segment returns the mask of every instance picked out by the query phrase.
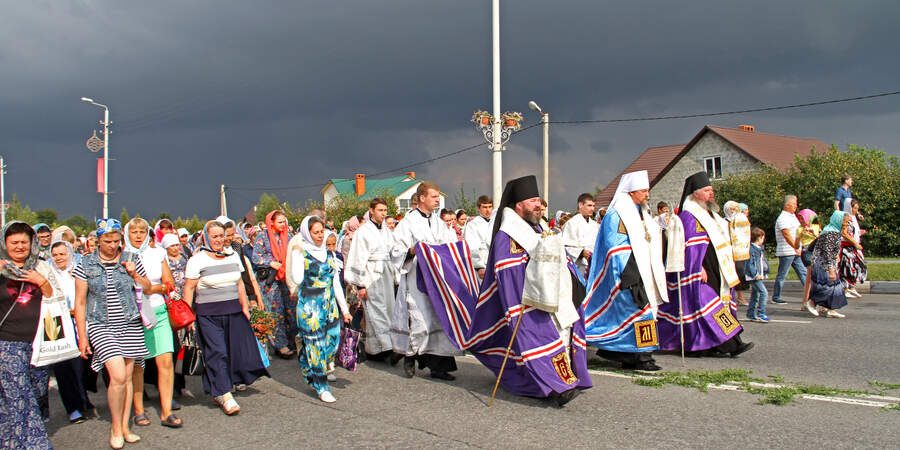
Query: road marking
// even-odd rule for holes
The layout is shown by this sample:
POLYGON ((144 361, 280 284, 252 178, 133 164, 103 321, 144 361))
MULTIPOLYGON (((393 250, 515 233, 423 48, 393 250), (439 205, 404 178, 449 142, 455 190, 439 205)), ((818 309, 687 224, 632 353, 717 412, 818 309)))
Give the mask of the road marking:
MULTIPOLYGON (((827 396, 812 394, 801 394, 797 396, 804 399, 844 404, 882 408, 896 403, 900 403, 900 398, 886 396, 872 395, 861 395, 857 397, 849 397, 827 396)), ((657 378, 651 375, 647 375, 637 374, 631 375, 608 371, 601 370, 589 369, 588 372, 595 375, 624 379, 631 379, 635 378, 652 379, 657 378)), ((728 391, 741 391, 746 392, 740 385, 732 384, 708 384, 709 389, 728 391)), ((785 387, 786 385, 779 384, 750 382, 749 385, 760 388, 768 388, 785 387)))

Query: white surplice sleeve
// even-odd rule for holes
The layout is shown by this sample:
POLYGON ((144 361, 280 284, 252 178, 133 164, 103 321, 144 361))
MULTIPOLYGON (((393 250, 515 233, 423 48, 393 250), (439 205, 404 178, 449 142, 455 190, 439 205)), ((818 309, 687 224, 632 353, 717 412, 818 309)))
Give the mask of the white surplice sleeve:
POLYGON ((341 286, 340 279, 340 272, 336 270, 334 276, 332 280, 333 292, 338 304, 340 310, 342 314, 349 314, 349 309, 345 297, 345 293, 341 286))
POLYGON ((291 274, 288 276, 291 276, 293 282, 299 287, 303 281, 305 274, 305 265, 304 258, 300 250, 292 250, 292 257, 293 263, 291 269, 291 274))

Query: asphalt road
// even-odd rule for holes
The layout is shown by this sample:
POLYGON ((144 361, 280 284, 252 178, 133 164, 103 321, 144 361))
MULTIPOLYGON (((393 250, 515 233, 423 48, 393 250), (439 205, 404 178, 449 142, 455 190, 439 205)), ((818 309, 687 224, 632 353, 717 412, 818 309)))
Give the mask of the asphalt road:
MULTIPOLYGON (((756 395, 740 391, 700 390, 673 386, 658 388, 637 385, 627 378, 592 371, 593 386, 561 410, 540 399, 515 397, 500 390, 492 408, 486 406, 495 377, 473 358, 458 358, 457 381, 448 383, 427 378, 427 370, 410 380, 401 376, 402 368, 367 361, 354 374, 338 368, 338 381, 333 384, 338 403, 323 405, 301 380, 295 361, 272 360, 272 379, 262 379, 236 397, 243 409, 239 416, 227 417, 203 394, 198 377, 189 378, 189 387, 198 397, 184 400, 185 408, 177 414, 186 421, 183 429, 173 430, 159 426, 158 410, 150 406, 152 426, 133 428, 144 440, 138 444, 127 444, 127 448, 204 448, 455 447, 704 448, 818 448, 863 447, 892 448, 900 447, 900 411, 799 398, 787 406, 761 405, 756 395)), ((744 368, 758 377, 779 376, 791 381, 851 389, 870 389, 869 381, 900 383, 900 368, 897 325, 900 321, 900 303, 895 295, 872 295, 853 301, 844 310, 847 320, 815 318, 801 312, 796 298, 787 297, 789 305, 770 305, 769 316, 778 321, 767 324, 745 323, 744 338, 757 343, 754 349, 738 358, 681 360, 679 355, 658 355, 657 360, 667 370, 744 368)), ((56 448, 104 448, 108 439, 108 411, 103 393, 91 395, 101 417, 76 425, 69 425, 55 389, 51 390, 51 438, 56 448)), ((900 398, 900 389, 884 394, 900 398)))

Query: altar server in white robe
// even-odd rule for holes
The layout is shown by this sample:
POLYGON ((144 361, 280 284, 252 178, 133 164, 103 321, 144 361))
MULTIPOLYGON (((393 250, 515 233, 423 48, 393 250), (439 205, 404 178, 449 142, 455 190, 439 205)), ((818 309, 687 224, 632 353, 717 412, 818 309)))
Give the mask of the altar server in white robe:
POLYGON ((345 263, 344 279, 350 285, 357 286, 357 298, 363 301, 365 316, 365 350, 368 359, 382 361, 391 355, 393 348, 390 335, 390 324, 395 302, 396 269, 391 262, 391 251, 394 241, 393 232, 386 226, 387 204, 383 198, 374 198, 369 205, 368 220, 356 230, 345 263))
POLYGON ((592 254, 600 227, 598 223, 593 219, 595 204, 593 196, 587 192, 579 195, 577 202, 578 211, 571 219, 566 222, 562 229, 562 237, 567 252, 575 261, 576 266, 583 276, 587 276, 592 254))
POLYGON ((409 212, 394 230, 394 244, 391 257, 401 276, 391 324, 391 339, 394 351, 406 355, 404 366, 406 376, 412 378, 415 374, 415 361, 419 362, 419 369, 430 368, 430 377, 453 381, 454 376, 449 373, 457 369, 454 357, 462 354, 446 335, 427 294, 418 289, 417 280, 418 270, 414 247, 420 242, 433 245, 458 241, 455 232, 447 227, 439 216, 440 192, 438 186, 430 182, 424 182, 418 186, 415 197, 418 201, 417 208, 409 212))
POLYGON ((477 206, 479 215, 470 221, 467 225, 464 231, 464 239, 467 243, 470 250, 473 266, 477 271, 480 278, 483 279, 485 274, 485 269, 491 243, 491 234, 492 228, 491 221, 493 210, 493 202, 491 198, 485 194, 477 198, 477 206))

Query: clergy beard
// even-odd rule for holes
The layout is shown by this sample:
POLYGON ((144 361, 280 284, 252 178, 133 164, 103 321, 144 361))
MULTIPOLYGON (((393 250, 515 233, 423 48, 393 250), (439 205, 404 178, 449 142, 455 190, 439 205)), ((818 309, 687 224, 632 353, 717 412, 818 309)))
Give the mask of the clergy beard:
POLYGON ((705 209, 716 214, 720 213, 721 208, 717 202, 713 201, 703 202, 699 202, 692 194, 689 195, 690 199, 700 205, 705 209))
POLYGON ((522 218, 526 221, 533 225, 538 224, 541 218, 541 213, 538 211, 524 211, 522 218))

